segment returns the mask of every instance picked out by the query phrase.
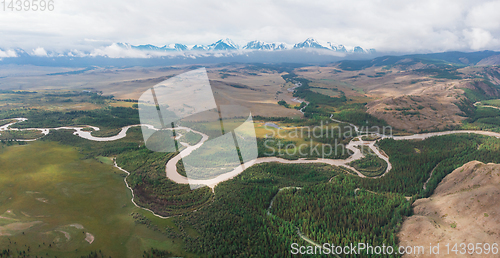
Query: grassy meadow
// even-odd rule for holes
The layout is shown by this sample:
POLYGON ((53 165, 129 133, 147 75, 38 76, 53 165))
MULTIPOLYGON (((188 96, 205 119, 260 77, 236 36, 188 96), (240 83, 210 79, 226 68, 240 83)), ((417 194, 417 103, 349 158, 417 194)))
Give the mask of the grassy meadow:
POLYGON ((54 142, 36 142, 25 145, 3 146, 0 150, 0 250, 7 249, 18 252, 26 252, 32 257, 80 257, 93 251, 100 252, 106 257, 142 257, 144 251, 153 248, 168 250, 174 255, 188 257, 192 256, 182 251, 182 240, 166 236, 163 229, 167 228, 174 232, 179 231, 172 219, 162 219, 154 217, 151 213, 135 207, 130 200, 131 193, 124 184, 124 173, 111 166, 109 158, 83 159, 75 148, 58 144, 54 142), (137 223, 132 213, 139 214, 163 230, 155 230, 145 224, 137 223))

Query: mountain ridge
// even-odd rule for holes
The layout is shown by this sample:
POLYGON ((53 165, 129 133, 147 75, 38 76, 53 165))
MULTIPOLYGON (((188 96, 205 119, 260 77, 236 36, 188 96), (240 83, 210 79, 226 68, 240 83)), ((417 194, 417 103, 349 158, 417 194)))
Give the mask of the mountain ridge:
POLYGON ((356 46, 348 49, 344 45, 340 44, 336 45, 330 42, 323 44, 313 38, 309 38, 302 42, 297 43, 290 47, 287 44, 279 42, 267 42, 259 40, 248 41, 242 48, 228 38, 226 39, 221 39, 209 45, 196 44, 191 47, 178 43, 167 45, 161 47, 150 44, 140 45, 133 45, 126 43, 115 43, 121 47, 128 47, 139 50, 148 51, 218 51, 253 50, 259 50, 274 51, 296 49, 314 49, 327 50, 344 53, 371 54, 375 53, 376 49, 365 49, 360 46, 356 46))
POLYGON ((260 52, 264 53, 297 50, 316 55, 333 56, 339 57, 347 55, 360 56, 369 56, 378 53, 373 49, 365 49, 359 46, 349 47, 339 44, 334 44, 330 42, 321 43, 313 38, 309 38, 301 42, 292 45, 280 42, 266 42, 258 40, 254 40, 240 46, 230 39, 226 37, 208 45, 197 44, 190 46, 179 43, 173 43, 160 46, 148 44, 133 45, 129 43, 117 42, 107 46, 98 47, 88 51, 81 51, 76 49, 60 51, 46 50, 42 47, 30 50, 25 50, 20 48, 4 49, 0 48, 0 59, 6 58, 25 57, 29 56, 34 57, 67 57, 71 58, 80 57, 95 57, 100 56, 112 58, 166 58, 174 56, 183 56, 189 58, 194 58, 210 56, 219 57, 224 56, 228 57, 232 56, 248 54, 252 52, 260 52))

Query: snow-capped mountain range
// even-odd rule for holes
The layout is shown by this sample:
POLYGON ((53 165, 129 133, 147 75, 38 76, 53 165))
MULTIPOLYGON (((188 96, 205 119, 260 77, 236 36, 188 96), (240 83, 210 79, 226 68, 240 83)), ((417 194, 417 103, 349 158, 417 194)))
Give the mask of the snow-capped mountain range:
POLYGON ((240 47, 230 39, 223 39, 209 45, 195 45, 191 47, 181 44, 173 44, 160 47, 149 45, 141 45, 135 46, 122 43, 117 43, 120 47, 129 48, 140 50, 155 51, 184 51, 199 50, 203 51, 232 50, 265 50, 272 51, 276 50, 299 49, 320 49, 346 53, 372 53, 376 51, 373 49, 364 49, 359 46, 357 46, 348 50, 344 45, 335 45, 330 42, 323 44, 312 38, 309 38, 304 41, 296 44, 291 47, 284 43, 269 43, 257 40, 249 42, 244 46, 240 47))
POLYGON ((157 46, 149 44, 141 45, 133 45, 126 43, 114 43, 110 45, 95 48, 89 51, 83 51, 75 49, 63 51, 57 51, 47 50, 42 47, 37 47, 36 49, 24 50, 19 48, 11 49, 4 49, 0 48, 0 61, 5 58, 28 57, 43 58, 41 57, 62 58, 106 57, 111 58, 174 58, 178 57, 192 59, 208 57, 231 57, 252 55, 264 60, 267 59, 275 60, 274 55, 270 53, 273 52, 281 56, 285 55, 290 56, 301 53, 305 55, 346 57, 344 56, 357 56, 367 54, 373 55, 377 52, 373 49, 365 49, 359 46, 353 47, 346 47, 342 45, 329 42, 320 42, 312 38, 309 38, 304 41, 292 45, 284 43, 271 43, 257 40, 249 42, 241 47, 229 39, 222 39, 211 44, 207 45, 194 45, 190 46, 178 43, 161 46, 157 46))
POLYGON ((256 40, 254 41, 248 42, 243 48, 243 49, 250 50, 283 50, 287 49, 287 46, 283 43, 268 43, 261 41, 256 40))

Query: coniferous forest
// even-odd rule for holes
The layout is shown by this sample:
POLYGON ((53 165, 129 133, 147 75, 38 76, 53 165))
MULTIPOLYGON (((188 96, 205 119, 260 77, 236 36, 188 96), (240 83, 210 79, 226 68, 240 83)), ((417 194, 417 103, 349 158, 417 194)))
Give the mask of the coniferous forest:
POLYGON ((189 251, 216 257, 221 256, 244 257, 252 256, 263 257, 282 257, 292 256, 290 249, 291 244, 310 245, 299 237, 298 230, 318 243, 330 243, 338 245, 360 242, 368 242, 373 245, 378 244, 395 245, 397 241, 395 234, 402 221, 403 217, 411 214, 410 204, 401 194, 379 194, 357 189, 355 181, 336 168, 328 165, 288 165, 269 163, 251 167, 234 180, 221 183, 216 187, 214 203, 186 217, 184 223, 188 223, 200 233, 201 237, 194 239, 185 239, 189 251), (273 205, 269 210, 270 202, 275 197, 273 205), (280 190, 291 186, 301 188, 295 188, 280 190))
POLYGON ((363 178, 356 178, 359 187, 378 192, 387 192, 400 193, 406 196, 411 196, 416 195, 420 197, 426 197, 430 196, 441 180, 455 169, 470 161, 476 160, 487 163, 489 162, 500 163, 500 139, 497 138, 473 134, 456 134, 452 135, 433 137, 424 140, 402 141, 390 139, 386 139, 382 140, 378 143, 380 147, 390 158, 389 160, 393 166, 391 171, 386 175, 380 178, 375 179, 363 178), (424 191, 423 186, 434 169, 434 171, 424 191))

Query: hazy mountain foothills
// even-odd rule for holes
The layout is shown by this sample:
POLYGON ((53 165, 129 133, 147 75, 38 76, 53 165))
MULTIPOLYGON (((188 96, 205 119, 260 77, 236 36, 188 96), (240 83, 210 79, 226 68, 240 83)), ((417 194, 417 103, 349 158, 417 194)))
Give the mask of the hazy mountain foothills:
POLYGON ((365 98, 367 113, 384 120, 393 127, 411 132, 442 130, 446 128, 457 128, 468 116, 466 107, 477 101, 496 98, 500 95, 499 87, 500 83, 500 70, 498 60, 499 55, 493 55, 471 64, 465 57, 459 58, 456 62, 409 56, 405 58, 382 57, 369 61, 346 61, 330 66, 313 66, 296 69, 295 73, 301 77, 308 79, 320 86, 342 90, 350 99, 365 98), (486 62, 497 64, 492 66, 479 65, 486 62))
MULTIPOLYGON (((407 218, 403 224, 401 230, 398 234, 401 246, 424 246, 428 249, 429 243, 440 243, 440 257, 457 257, 457 253, 451 251, 455 243, 479 243, 491 245, 500 241, 500 225, 499 221, 500 205, 500 164, 486 164, 476 161, 471 161, 451 173, 444 178, 429 198, 420 199, 414 202, 414 215, 407 218), (451 247, 445 247, 448 242, 451 247)), ((434 257, 428 252, 424 255, 407 255, 403 257, 434 257)), ((487 253, 483 251, 482 257, 498 257, 498 254, 487 253)), ((461 247, 457 247, 458 252, 462 252, 461 247)))
MULTIPOLYGON (((348 60, 319 65, 295 64, 230 63, 205 65, 217 104, 240 104, 250 109, 254 117, 259 157, 281 157, 290 162, 311 164, 285 164, 269 162, 251 166, 233 178, 219 183, 214 188, 202 187, 195 190, 166 176, 166 164, 182 151, 168 153, 152 152, 145 147, 141 133, 146 127, 131 127, 122 137, 112 141, 93 141, 101 137, 116 136, 126 126, 139 124, 137 99, 147 89, 164 80, 197 68, 202 65, 107 67, 93 66, 76 68, 9 65, 0 70, 0 163, 0 178, 4 177, 0 200, 0 257, 13 254, 49 257, 168 257, 172 256, 195 257, 290 257, 290 243, 305 245, 327 242, 344 245, 366 241, 373 245, 427 245, 431 242, 498 242, 497 199, 500 168, 490 162, 500 163, 500 138, 475 134, 451 134, 413 140, 341 134, 361 126, 393 126, 397 135, 454 128, 500 132, 500 70, 498 52, 485 51, 470 53, 453 52, 423 55, 386 56, 368 60, 348 60), (360 143, 352 148, 368 156, 354 160, 352 151, 327 157, 344 161, 344 166, 324 164, 317 156, 265 154, 264 140, 269 138, 286 143, 342 144, 360 143), (313 126, 330 127, 342 126, 342 131, 332 135, 291 137, 289 133, 313 126), (113 226, 120 227, 119 238, 108 237, 113 226), (52 128, 46 136, 40 131, 21 130, 31 128, 52 128), (74 130, 88 133, 93 140, 73 134, 74 130), (285 136, 268 136, 278 130, 286 132, 285 136), (27 121, 13 120, 25 116, 27 121), (85 197, 85 202, 73 201, 85 197), (118 196, 103 199, 99 196, 118 196), (27 158, 35 162, 22 162, 27 158)), ((200 135, 178 130, 182 140, 193 144, 201 139, 200 135)), ((180 163, 175 166, 181 175, 186 172, 180 163)))
MULTIPOLYGON (((157 68, 102 68, 94 67, 90 69, 54 69, 47 75, 36 74, 25 76, 22 67, 13 66, 9 74, 0 79, 0 87, 5 90, 59 90, 64 89, 71 90, 75 89, 99 90, 105 95, 112 95, 119 99, 137 99, 147 89, 162 81, 181 73, 194 69, 200 66, 188 66, 157 68)), ((286 89, 295 87, 295 85, 288 83, 280 76, 285 73, 271 69, 267 69, 258 65, 228 65, 208 65, 207 70, 216 100, 222 104, 236 104, 251 108, 253 115, 272 116, 303 116, 298 110, 286 108, 277 104, 279 98, 293 103, 293 92, 286 89)), ((39 68, 32 66, 33 70, 39 68)))
MULTIPOLYGON (((282 75, 292 72, 302 78, 310 80, 314 92, 335 97, 343 93, 348 99, 358 103, 366 103, 367 112, 385 121, 393 127, 413 132, 436 130, 458 126, 467 118, 462 109, 464 96, 475 102, 481 99, 493 98, 499 94, 496 86, 500 83, 499 67, 479 65, 485 62, 493 62, 498 55, 494 52, 458 53, 444 54, 440 56, 420 55, 397 57, 382 57, 366 61, 351 60, 320 66, 290 65, 282 67, 245 64, 206 65, 214 90, 214 96, 222 103, 238 103, 252 109, 254 115, 273 116, 300 116, 301 112, 276 105, 278 100, 284 100, 292 106, 299 104, 293 96, 293 83, 284 81, 282 75)), ((25 77, 20 67, 11 66, 10 70, 0 81, 1 88, 14 90, 59 89, 65 88, 74 89, 98 89, 106 95, 111 95, 121 99, 137 99, 145 89, 167 78, 198 67, 194 66, 123 68, 105 68, 93 67, 82 69, 55 69, 47 76, 36 72, 25 77)))

